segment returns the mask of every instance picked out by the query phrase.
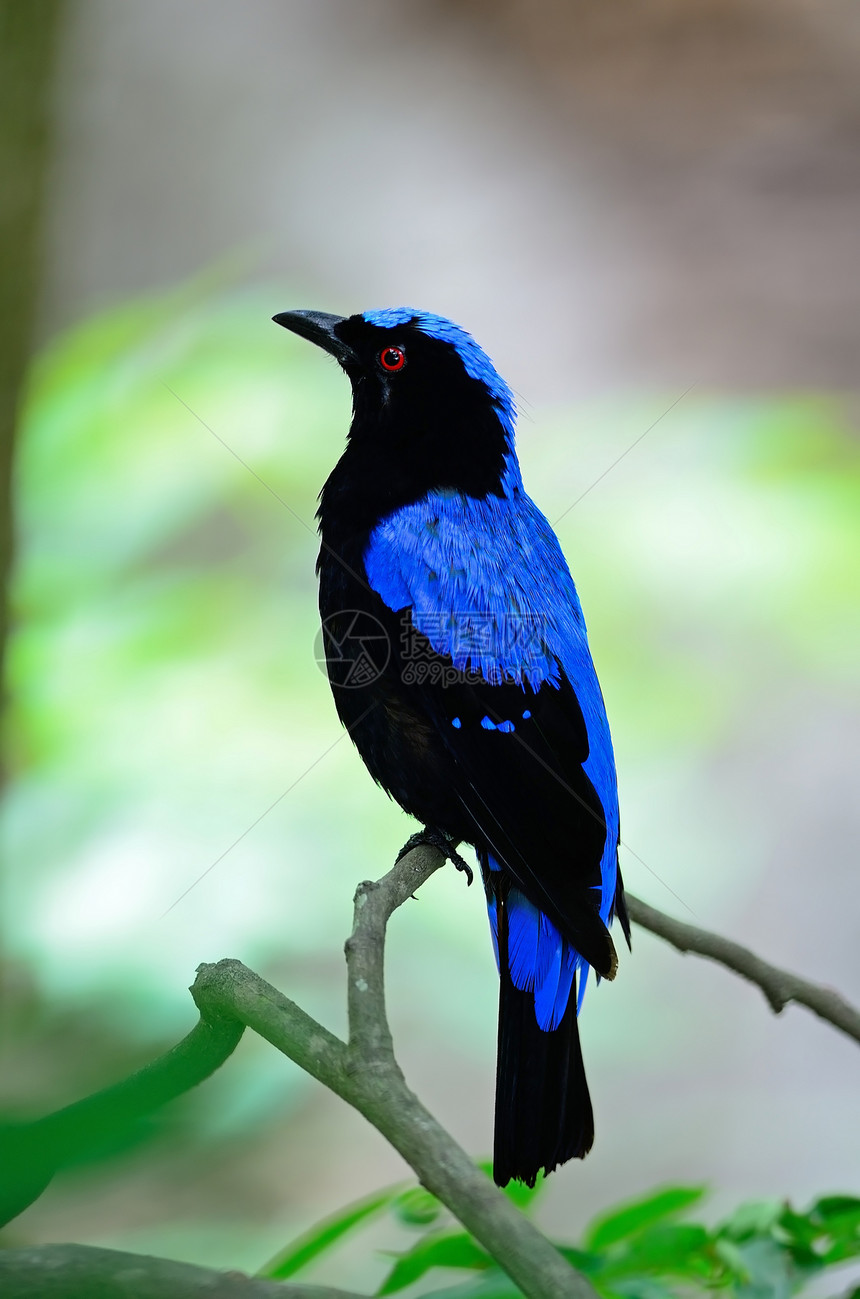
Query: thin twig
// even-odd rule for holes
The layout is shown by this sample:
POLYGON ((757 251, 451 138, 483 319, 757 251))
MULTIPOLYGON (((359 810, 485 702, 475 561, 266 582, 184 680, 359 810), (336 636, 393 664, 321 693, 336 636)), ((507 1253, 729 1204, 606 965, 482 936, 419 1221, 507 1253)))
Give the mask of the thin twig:
POLYGON ((856 1041, 860 1042, 860 1012, 836 991, 806 980, 795 974, 768 963, 740 944, 704 929, 670 917, 627 893, 627 907, 632 920, 668 942, 682 953, 690 952, 723 965, 760 988, 774 1012, 779 1014, 791 1001, 802 1005, 856 1041))

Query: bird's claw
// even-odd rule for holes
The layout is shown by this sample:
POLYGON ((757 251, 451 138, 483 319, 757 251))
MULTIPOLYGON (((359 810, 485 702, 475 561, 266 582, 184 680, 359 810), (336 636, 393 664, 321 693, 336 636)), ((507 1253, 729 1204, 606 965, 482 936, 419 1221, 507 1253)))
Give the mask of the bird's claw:
POLYGON ((448 847, 440 849, 447 854, 448 859, 455 867, 459 871, 465 873, 467 880, 467 886, 472 886, 474 879, 474 874, 472 868, 457 851, 455 846, 451 840, 447 841, 448 847))
POLYGON ((460 871, 466 874, 468 887, 472 885, 474 877, 472 868, 457 851, 457 844, 441 830, 429 826, 412 835, 403 846, 395 860, 399 862, 413 848, 424 845, 435 847, 460 871))

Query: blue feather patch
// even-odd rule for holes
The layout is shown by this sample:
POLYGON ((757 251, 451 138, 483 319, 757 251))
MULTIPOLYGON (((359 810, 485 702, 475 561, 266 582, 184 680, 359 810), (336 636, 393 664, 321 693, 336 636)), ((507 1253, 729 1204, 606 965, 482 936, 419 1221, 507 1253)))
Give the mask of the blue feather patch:
POLYGON ((524 991, 533 991, 536 1017, 539 1027, 546 1031, 554 1030, 561 1022, 569 1001, 575 972, 582 961, 578 953, 562 936, 552 922, 517 890, 511 890, 508 899, 508 955, 509 969, 514 986, 524 991))
MULTIPOLYGON (((575 974, 581 969, 581 979, 577 1008, 577 1015, 582 1003, 582 994, 589 967, 549 920, 516 889, 511 889, 506 902, 508 926, 508 967, 514 986, 523 991, 533 991, 536 1020, 541 1030, 552 1031, 558 1027, 568 1006, 575 974)), ((491 892, 486 899, 497 969, 500 963, 497 901, 491 892)), ((491 872, 499 872, 501 868, 492 855, 488 854, 487 863, 491 872)))
POLYGON ((488 896, 487 901, 487 905, 496 964, 498 970, 500 966, 498 936, 498 927, 497 904, 495 897, 488 896))
POLYGON ((513 984, 522 990, 530 991, 534 988, 538 962, 540 923, 540 912, 521 895, 512 891, 508 900, 508 963, 513 984))

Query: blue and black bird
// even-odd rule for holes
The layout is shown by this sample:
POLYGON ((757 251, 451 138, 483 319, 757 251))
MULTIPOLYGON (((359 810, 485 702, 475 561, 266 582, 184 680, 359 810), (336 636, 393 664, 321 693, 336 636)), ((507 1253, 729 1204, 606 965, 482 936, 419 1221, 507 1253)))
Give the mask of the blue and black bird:
POLYGON ((533 1185, 537 1174, 590 1151, 595 1130, 576 1023, 589 969, 612 980, 618 963, 608 925, 617 913, 629 943, 629 927, 617 859, 619 823, 615 765, 604 703, 593 665, 577 592, 553 529, 524 490, 514 444, 515 405, 510 390, 472 336, 447 318, 402 307, 340 317, 304 309, 282 313, 273 319, 333 355, 351 380, 354 410, 346 448, 320 494, 320 602, 329 674, 337 710, 373 778, 458 862, 456 845, 473 844, 481 868, 500 979, 494 1158, 494 1180, 503 1187, 512 1177, 533 1185))

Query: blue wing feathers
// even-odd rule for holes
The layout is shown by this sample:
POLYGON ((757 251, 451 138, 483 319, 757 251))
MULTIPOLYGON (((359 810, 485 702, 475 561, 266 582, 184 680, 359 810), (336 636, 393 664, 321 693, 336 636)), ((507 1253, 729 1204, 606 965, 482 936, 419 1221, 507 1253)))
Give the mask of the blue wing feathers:
POLYGON ((559 1027, 570 997, 575 973, 584 963, 571 946, 562 940, 556 950, 556 955, 553 967, 553 980, 547 979, 543 985, 535 991, 535 1007, 537 1020, 540 1028, 549 1031, 559 1027))
POLYGON ((393 514, 374 530, 364 557, 369 583, 392 610, 411 609, 413 622, 440 655, 450 657, 459 670, 477 672, 493 685, 509 679, 536 688, 545 681, 558 682, 560 662, 574 682, 599 692, 587 646, 584 622, 575 588, 556 538, 544 517, 525 494, 517 491, 513 497, 472 498, 453 493, 433 493, 393 514))

